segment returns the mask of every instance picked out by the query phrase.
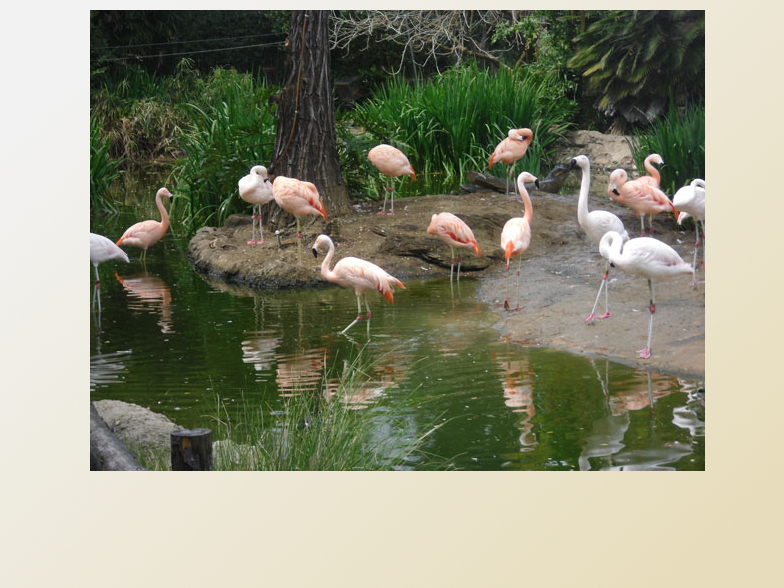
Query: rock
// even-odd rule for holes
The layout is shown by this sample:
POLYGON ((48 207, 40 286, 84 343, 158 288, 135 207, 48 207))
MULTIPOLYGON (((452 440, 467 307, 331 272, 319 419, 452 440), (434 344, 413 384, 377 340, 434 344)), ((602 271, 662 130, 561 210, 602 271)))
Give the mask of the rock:
POLYGON ((170 447, 170 433, 182 429, 168 418, 137 405, 116 400, 100 400, 93 403, 100 417, 104 420, 111 431, 127 446, 135 448, 142 448, 159 447, 166 448, 170 447))

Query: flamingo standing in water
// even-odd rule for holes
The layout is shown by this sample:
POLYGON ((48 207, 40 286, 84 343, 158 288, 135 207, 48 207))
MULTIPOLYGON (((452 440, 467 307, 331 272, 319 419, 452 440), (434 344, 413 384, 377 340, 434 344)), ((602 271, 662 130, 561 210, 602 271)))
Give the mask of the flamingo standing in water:
POLYGON ((384 200, 382 210, 377 214, 381 215, 385 214, 386 209, 387 193, 391 191, 391 209, 388 215, 394 215, 394 178, 401 176, 410 176, 415 182, 416 178, 416 174, 407 157, 398 149, 386 144, 380 144, 370 150, 368 154, 368 158, 381 173, 386 176, 387 180, 385 188, 384 200))
POLYGON ((507 166, 507 183, 506 192, 509 193, 509 179, 515 162, 524 156, 533 138, 533 132, 527 128, 522 128, 518 129, 511 129, 508 133, 508 137, 499 143, 496 147, 488 162, 488 168, 492 170, 493 165, 499 161, 504 162, 507 166))
MULTIPOLYGON (((578 222, 589 238, 595 245, 599 245, 601 239, 605 233, 612 230, 620 234, 623 243, 629 240, 629 236, 620 218, 608 211, 600 210, 588 211, 588 201, 591 179, 589 158, 585 155, 579 155, 572 160, 572 165, 578 166, 582 171, 581 186, 578 201, 578 222)), ((610 262, 606 261, 604 274, 591 312, 585 320, 589 325, 593 323, 596 308, 603 288, 605 292, 605 313, 596 318, 603 319, 611 316, 608 307, 608 292, 607 281, 609 273, 610 262)))
MULTIPOLYGON (((473 249, 477 256, 481 258, 481 251, 474 236, 472 231, 466 223, 452 213, 446 212, 432 215, 430 224, 427 229, 427 233, 436 236, 448 245, 450 249, 451 260, 450 271, 450 282, 452 279, 455 260, 455 255, 454 248, 460 248, 473 249)), ((460 266, 462 259, 461 256, 458 260, 457 280, 459 280, 460 274, 460 266)))
MULTIPOLYGON (((532 206, 529 194, 525 188, 525 182, 533 182, 538 189, 538 179, 528 172, 524 171, 517 178, 518 187, 524 202, 524 216, 511 218, 504 225, 501 235, 501 247, 504 251, 507 273, 510 268, 510 261, 512 257, 518 257, 517 279, 518 293, 519 291, 520 269, 523 254, 529 247, 531 236, 531 224, 533 216, 532 206)), ((508 288, 508 279, 507 282, 507 295, 504 302, 504 308, 509 311, 508 288)), ((521 309, 518 303, 515 310, 521 309)))
POLYGON ((169 226, 169 217, 161 199, 164 197, 172 198, 172 194, 164 186, 157 191, 155 198, 155 203, 161 215, 161 221, 147 220, 136 223, 127 229, 122 236, 116 243, 116 245, 127 245, 142 248, 141 259, 142 263, 146 263, 146 257, 147 249, 152 245, 158 242, 165 234, 169 226))
POLYGON ((249 174, 241 178, 238 182, 238 189, 241 199, 252 205, 252 239, 246 243, 250 245, 264 243, 262 228, 262 221, 261 206, 273 200, 273 196, 272 185, 269 180, 266 167, 259 165, 251 167, 249 174), (255 237, 255 231, 256 223, 258 223, 259 231, 259 240, 257 241, 255 237))
POLYGON ((93 307, 97 297, 99 311, 101 307, 100 300, 100 281, 98 269, 99 264, 113 259, 122 260, 129 264, 129 256, 113 242, 106 237, 98 234, 90 233, 90 260, 94 267, 95 275, 95 282, 93 298, 93 307))
POLYGON ((650 317, 647 343, 646 347, 638 351, 638 357, 645 359, 650 358, 653 323, 653 316, 655 312, 655 306, 653 282, 672 280, 681 275, 694 273, 693 268, 680 257, 677 252, 668 245, 656 239, 649 237, 634 238, 622 244, 621 234, 615 231, 608 231, 601 239, 599 245, 600 254, 612 264, 627 273, 643 277, 648 280, 650 296, 649 305, 650 317))
POLYGON ((321 215, 326 222, 328 217, 324 206, 320 199, 316 186, 312 183, 282 176, 277 176, 273 182, 273 196, 278 205, 296 218, 297 234, 298 257, 301 262, 301 241, 302 237, 300 217, 311 215, 321 215))
MULTIPOLYGON (((673 197, 673 204, 680 212, 677 219, 679 226, 687 217, 693 217, 695 223, 696 235, 695 247, 692 267, 696 269, 696 262, 698 249, 700 245, 700 225, 702 225, 703 241, 705 237, 705 181, 701 179, 695 179, 687 186, 682 187, 677 191, 673 197)), ((703 245, 703 264, 704 262, 704 243, 703 245)))
MULTIPOLYGON (((677 211, 666 194, 647 180, 628 180, 627 172, 620 167, 612 172, 609 179, 608 193, 612 199, 633 209, 640 216, 641 224, 641 235, 645 236, 644 221, 644 214, 650 215, 661 212, 671 212, 677 216, 677 211)), ((649 222, 649 232, 653 232, 653 225, 649 222)))
POLYGON ((321 265, 321 272, 324 278, 331 282, 346 288, 353 288, 357 299, 358 313, 356 319, 340 333, 345 334, 349 329, 362 319, 362 312, 361 299, 364 295, 367 311, 366 317, 369 322, 371 313, 366 293, 371 290, 376 290, 384 296, 389 304, 394 302, 393 287, 405 288, 402 282, 371 262, 353 257, 346 257, 338 261, 332 269, 329 267, 335 252, 335 247, 332 240, 328 235, 320 234, 312 245, 313 257, 317 257, 320 249, 327 248, 327 253, 321 265))

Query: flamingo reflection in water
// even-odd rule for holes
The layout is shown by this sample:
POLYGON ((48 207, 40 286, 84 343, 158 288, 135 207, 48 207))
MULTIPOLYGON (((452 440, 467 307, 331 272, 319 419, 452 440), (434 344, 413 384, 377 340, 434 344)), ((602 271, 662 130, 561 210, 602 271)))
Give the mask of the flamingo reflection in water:
POLYGON ((516 413, 520 413, 524 415, 519 424, 521 431, 519 438, 522 452, 532 451, 538 443, 536 435, 533 431, 534 425, 531 421, 536 413, 533 395, 533 384, 535 375, 526 359, 510 360, 511 353, 505 357, 501 357, 493 350, 491 354, 502 375, 502 381, 504 404, 516 413))
POLYGON ((590 460, 600 460, 598 470, 671 470, 676 469, 665 465, 675 462, 692 453, 691 447, 677 442, 666 442, 657 437, 653 425, 655 418, 653 408, 657 400, 679 391, 677 379, 657 375, 654 379, 649 370, 645 371, 644 382, 637 375, 630 381, 615 382, 615 385, 626 389, 611 394, 608 389, 609 361, 605 359, 605 376, 601 375, 594 362, 591 362, 606 398, 606 415, 594 421, 591 433, 583 442, 583 449, 578 459, 580 471, 595 469, 590 460), (651 432, 646 447, 630 448, 623 441, 631 422, 631 413, 650 407, 651 432))
POLYGON ((171 305, 172 299, 170 289, 164 280, 159 277, 150 275, 146 273, 131 277, 122 277, 115 272, 115 277, 132 299, 134 299, 139 303, 129 304, 129 308, 147 309, 152 310, 160 314, 159 324, 162 333, 169 333, 174 332, 172 326, 172 310, 171 305))

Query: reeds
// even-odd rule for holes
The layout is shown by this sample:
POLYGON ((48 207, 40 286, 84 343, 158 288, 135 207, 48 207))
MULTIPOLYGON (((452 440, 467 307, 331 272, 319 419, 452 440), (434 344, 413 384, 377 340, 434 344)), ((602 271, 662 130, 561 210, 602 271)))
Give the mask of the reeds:
POLYGON ((692 105, 684 109, 677 108, 671 102, 667 115, 644 130, 634 131, 629 140, 630 149, 638 169, 642 170, 645 157, 653 152, 662 155, 664 163, 660 170, 661 176, 661 186, 664 192, 672 196, 679 188, 690 183, 695 178, 705 179, 705 105, 692 105))
POLYGON ((490 154, 511 128, 530 127, 534 132, 534 141, 518 167, 539 175, 551 163, 550 158, 553 144, 570 125, 569 120, 575 105, 556 89, 562 86, 550 76, 537 76, 522 70, 501 70, 494 72, 470 65, 453 68, 423 83, 413 85, 400 78, 392 78, 376 92, 372 99, 358 106, 354 113, 354 124, 363 129, 372 142, 389 142, 405 151, 421 179, 415 183, 403 182, 399 195, 445 192, 456 189, 469 170, 485 171, 490 154))
POLYGON ((117 208, 109 194, 110 185, 121 175, 120 167, 121 161, 110 156, 109 151, 112 139, 103 136, 101 126, 95 116, 91 115, 90 120, 90 196, 91 208, 103 211, 116 212, 117 208))

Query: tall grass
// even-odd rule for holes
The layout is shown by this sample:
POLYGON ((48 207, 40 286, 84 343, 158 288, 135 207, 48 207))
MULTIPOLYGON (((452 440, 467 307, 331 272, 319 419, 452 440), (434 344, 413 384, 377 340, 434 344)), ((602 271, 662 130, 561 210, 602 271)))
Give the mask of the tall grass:
POLYGON ((661 168, 661 186, 667 194, 672 195, 681 187, 689 183, 692 179, 699 178, 705 179, 705 105, 692 105, 684 109, 679 109, 671 103, 667 115, 646 129, 633 132, 629 140, 630 147, 636 166, 642 171, 644 158, 651 153, 661 154, 664 164, 661 168))
MULTIPOLYGON (((452 69, 423 83, 411 85, 400 78, 393 78, 376 91, 372 99, 358 106, 354 112, 354 125, 363 128, 371 143, 388 142, 406 152, 420 179, 415 183, 403 182, 400 194, 433 193, 456 189, 469 170, 484 171, 491 153, 499 141, 505 138, 509 129, 527 126, 534 131, 534 141, 516 169, 540 174, 550 165, 553 144, 570 126, 569 119, 575 105, 557 90, 560 86, 554 77, 533 75, 522 70, 493 72, 470 65, 452 69)), ((371 178, 378 178, 378 173, 369 168, 371 178)), ((499 165, 499 177, 506 173, 499 165)))
POLYGON ((112 183, 119 178, 121 173, 120 168, 121 160, 110 157, 109 151, 111 144, 111 139, 103 135, 101 126, 96 117, 91 114, 90 121, 90 187, 91 209, 98 210, 116 212, 117 208, 110 196, 109 189, 112 183))
POLYGON ((274 144, 276 128, 274 112, 269 99, 274 90, 264 82, 247 74, 240 74, 232 70, 216 70, 204 82, 197 102, 188 102, 187 107, 189 118, 187 126, 179 136, 179 145, 183 156, 178 159, 173 175, 175 182, 175 205, 181 218, 189 219, 193 229, 206 224, 222 224, 230 214, 246 210, 248 206, 238 197, 237 182, 256 164, 269 164, 274 144))

